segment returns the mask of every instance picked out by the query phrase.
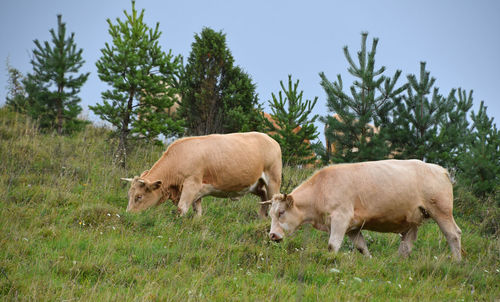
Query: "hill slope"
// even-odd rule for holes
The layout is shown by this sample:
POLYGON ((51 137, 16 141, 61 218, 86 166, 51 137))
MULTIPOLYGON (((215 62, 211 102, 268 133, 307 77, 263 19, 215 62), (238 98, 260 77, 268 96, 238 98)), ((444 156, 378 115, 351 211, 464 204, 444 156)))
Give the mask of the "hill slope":
MULTIPOLYGON (((352 249, 347 240, 336 257, 327 252, 328 235, 306 226, 279 245, 266 239, 270 221, 258 218, 257 197, 247 196, 239 200, 204 198, 204 216, 196 219, 191 213, 183 218, 176 217, 174 205, 167 203, 140 214, 125 214, 128 187, 118 179, 137 175, 152 165, 164 151, 160 147, 138 146, 130 156, 129 169, 125 171, 111 166, 113 145, 108 130, 91 126, 72 138, 38 133, 34 125, 23 117, 1 108, 0 113, 0 289, 0 299, 41 300, 160 300, 164 301, 211 300, 257 301, 302 299, 309 301, 340 300, 467 300, 492 300, 500 298, 499 258, 500 246, 498 238, 481 236, 475 224, 460 217, 455 217, 463 232, 463 247, 468 253, 461 264, 452 263, 446 240, 434 222, 426 223, 421 229, 410 259, 400 259, 397 255, 399 235, 365 232, 373 258, 368 260, 352 249)), ((312 171, 287 170, 284 179, 298 183, 312 171)))

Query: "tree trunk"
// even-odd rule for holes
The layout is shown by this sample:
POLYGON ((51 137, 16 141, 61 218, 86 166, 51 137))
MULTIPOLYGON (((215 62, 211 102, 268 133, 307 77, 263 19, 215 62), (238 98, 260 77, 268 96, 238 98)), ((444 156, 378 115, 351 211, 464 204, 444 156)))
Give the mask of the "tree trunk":
POLYGON ((60 136, 62 134, 63 124, 63 105, 62 96, 63 86, 59 86, 58 89, 57 109, 57 132, 60 136))
POLYGON ((134 91, 131 91, 130 94, 126 109, 123 116, 122 125, 120 132, 120 137, 118 146, 117 151, 115 157, 115 164, 119 164, 122 168, 126 168, 128 137, 130 131, 129 129, 130 117, 132 110, 134 91))

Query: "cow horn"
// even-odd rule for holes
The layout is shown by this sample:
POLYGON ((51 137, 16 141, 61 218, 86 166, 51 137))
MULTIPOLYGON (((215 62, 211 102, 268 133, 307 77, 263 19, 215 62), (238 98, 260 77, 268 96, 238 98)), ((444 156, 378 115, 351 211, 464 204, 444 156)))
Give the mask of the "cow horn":
POLYGON ((134 180, 131 178, 120 178, 120 180, 131 182, 134 180))
POLYGON ((145 181, 142 179, 138 179, 137 181, 142 184, 145 184, 145 181))
POLYGON ((261 205, 272 204, 272 200, 269 200, 265 201, 261 201, 260 203, 261 205))

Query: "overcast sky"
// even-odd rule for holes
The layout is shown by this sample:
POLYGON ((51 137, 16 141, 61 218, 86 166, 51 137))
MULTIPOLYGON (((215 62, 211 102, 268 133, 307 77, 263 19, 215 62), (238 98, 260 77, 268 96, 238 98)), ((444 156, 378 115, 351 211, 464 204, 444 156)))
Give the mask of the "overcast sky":
MULTIPOLYGON (((314 112, 321 115, 327 115, 325 91, 320 86, 318 72, 324 72, 332 82, 340 72, 344 77, 344 87, 350 87, 351 81, 347 74, 347 63, 341 50, 346 44, 353 55, 360 47, 361 32, 369 31, 369 47, 374 36, 379 38, 376 60, 377 66, 387 66, 386 74, 392 76, 396 69, 402 69, 404 81, 409 73, 419 74, 419 61, 425 61, 442 94, 447 95, 451 88, 473 89, 475 109, 483 99, 490 114, 499 126, 500 114, 500 98, 498 92, 500 85, 500 1, 433 0, 417 1, 398 0, 390 1, 287 1, 283 0, 225 1, 168 1, 136 0, 136 8, 145 10, 145 20, 151 28, 159 21, 162 34, 160 44, 164 50, 172 49, 173 53, 188 57, 194 34, 207 27, 226 33, 228 46, 237 64, 250 74, 256 84, 260 100, 267 107, 272 92, 277 93, 280 88, 279 81, 286 81, 288 73, 301 82, 299 86, 307 99, 319 98, 314 112)), ((131 2, 123 0, 80 1, 66 0, 0 0, 0 61, 2 65, 0 76, 0 105, 5 102, 7 79, 5 61, 9 56, 10 64, 25 74, 31 71, 30 58, 35 39, 45 41, 50 39, 49 29, 57 27, 57 14, 61 14, 69 32, 74 32, 77 46, 83 49, 83 56, 86 62, 81 71, 92 73, 81 91, 82 105, 85 113, 93 120, 98 120, 87 107, 101 101, 101 92, 107 88, 98 78, 95 63, 101 55, 100 49, 110 40, 106 19, 124 18, 123 10, 131 11, 131 2)), ((318 123, 320 131, 324 127, 318 123)))

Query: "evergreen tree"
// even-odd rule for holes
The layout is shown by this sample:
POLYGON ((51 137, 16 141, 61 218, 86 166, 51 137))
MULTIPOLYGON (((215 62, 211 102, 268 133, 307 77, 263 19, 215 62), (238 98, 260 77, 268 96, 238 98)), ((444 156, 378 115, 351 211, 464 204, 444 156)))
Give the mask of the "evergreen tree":
POLYGON ((154 28, 149 28, 144 22, 144 8, 139 14, 135 8, 135 2, 132 0, 132 14, 125 12, 125 20, 116 19, 116 25, 107 19, 113 44, 106 43, 102 51, 102 56, 96 63, 100 79, 113 87, 102 93, 102 103, 90 107, 96 114, 116 127, 120 139, 115 158, 125 168, 128 142, 133 135, 155 141, 160 133, 168 137, 182 133, 182 121, 172 119, 168 113, 168 108, 174 105, 176 89, 176 77, 180 70, 181 58, 173 56, 170 50, 168 54, 164 53, 158 43, 161 33, 158 22, 154 28))
POLYGON ((473 122, 469 139, 469 145, 467 150, 463 155, 460 166, 462 172, 460 176, 461 181, 472 188, 473 192, 479 196, 484 196, 497 190, 500 182, 500 133, 493 122, 493 118, 489 118, 486 112, 487 108, 482 100, 478 113, 472 111, 470 117, 473 122))
POLYGON ((324 73, 320 72, 321 83, 327 95, 327 104, 329 111, 335 113, 338 117, 328 116, 320 118, 325 124, 325 133, 328 149, 333 142, 336 150, 331 156, 334 162, 354 162, 381 159, 389 155, 390 149, 387 130, 390 119, 390 113, 395 106, 395 102, 406 86, 395 87, 401 73, 398 69, 392 78, 384 76, 385 66, 375 69, 375 56, 378 39, 374 38, 372 44, 371 51, 367 51, 366 42, 368 33, 361 33, 361 50, 357 53, 359 65, 355 63, 350 54, 346 45, 344 49, 344 54, 349 64, 348 72, 357 78, 350 88, 350 96, 343 92, 343 82, 339 73, 335 82, 330 82, 324 73), (369 124, 374 123, 374 127, 369 124))
MULTIPOLYGON (((457 93, 458 97, 449 97, 452 103, 451 106, 452 108, 447 111, 439 126, 440 131, 437 140, 438 156, 434 158, 433 162, 452 169, 457 170, 461 156, 467 152, 467 138, 470 136, 469 123, 467 119, 467 114, 473 104, 472 90, 468 93, 460 88, 459 88, 457 93)), ((453 89, 451 93, 455 93, 453 89)))
POLYGON ((37 40, 34 41, 36 47, 33 51, 33 59, 30 61, 33 66, 33 73, 28 75, 25 81, 26 90, 28 93, 28 101, 31 107, 28 111, 33 118, 41 120, 42 127, 56 127, 58 135, 64 132, 70 132, 81 128, 86 123, 77 119, 78 114, 83 110, 78 103, 82 100, 77 96, 81 87, 87 80, 89 73, 84 73, 76 75, 85 62, 82 58, 83 49, 77 49, 74 39, 74 32, 66 38, 66 24, 61 21, 62 17, 57 15, 58 25, 57 34, 52 28, 50 31, 52 38, 52 45, 47 41, 42 44, 37 40))
POLYGON ((317 127, 314 124, 319 115, 315 115, 309 118, 317 101, 317 96, 313 101, 309 100, 303 101, 303 91, 298 92, 299 80, 292 84, 292 76, 288 75, 288 87, 286 87, 281 80, 280 84, 282 91, 278 92, 278 97, 272 92, 272 100, 268 101, 272 112, 271 117, 273 120, 264 119, 266 127, 265 131, 271 135, 281 146, 282 156, 284 163, 292 166, 310 163, 312 163, 316 160, 310 142, 318 137, 317 127))
POLYGON ((261 123, 260 113, 261 109, 255 90, 255 86, 252 82, 251 77, 239 67, 234 65, 234 59, 226 43, 226 35, 221 32, 216 32, 209 28, 203 28, 202 33, 194 35, 195 40, 192 44, 192 49, 185 67, 185 71, 181 80, 182 100, 180 107, 181 116, 187 121, 187 134, 192 135, 205 135, 213 133, 225 133, 254 130, 258 130, 261 123))
POLYGON ((25 113, 27 109, 28 105, 26 95, 26 91, 23 84, 24 78, 23 74, 17 69, 10 65, 8 57, 6 63, 6 68, 9 76, 8 81, 7 89, 6 104, 11 107, 16 111, 25 113))
POLYGON ((419 159, 431 162, 435 162, 441 157, 442 145, 438 138, 440 126, 445 120, 447 112, 451 112, 453 108, 455 97, 455 90, 451 91, 447 98, 443 97, 439 92, 438 88, 433 86, 436 78, 430 77, 430 72, 425 70, 426 62, 421 62, 420 67, 420 75, 418 79, 415 75, 411 74, 407 76, 408 82, 407 94, 403 96, 403 102, 399 102, 397 108, 394 113, 394 125, 391 129, 392 133, 392 147, 396 152, 398 158, 403 158, 407 159, 412 158, 419 159))

